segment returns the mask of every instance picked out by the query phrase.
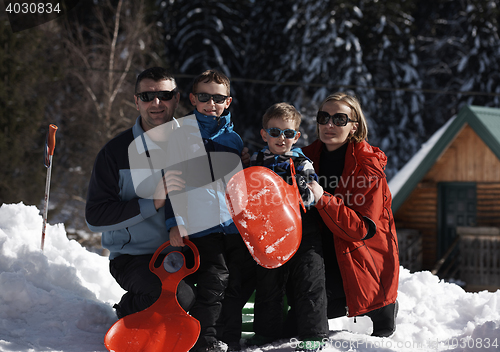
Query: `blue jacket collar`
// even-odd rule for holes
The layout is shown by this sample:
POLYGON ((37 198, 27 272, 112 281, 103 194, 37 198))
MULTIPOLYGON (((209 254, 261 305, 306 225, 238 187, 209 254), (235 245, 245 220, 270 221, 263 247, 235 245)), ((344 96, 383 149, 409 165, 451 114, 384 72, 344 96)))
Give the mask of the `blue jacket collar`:
POLYGON ((225 131, 230 132, 233 130, 233 126, 231 122, 231 114, 229 111, 225 110, 222 115, 218 118, 213 116, 209 116, 202 114, 196 110, 192 111, 195 115, 199 125, 202 137, 205 138, 214 138, 221 134, 225 131))

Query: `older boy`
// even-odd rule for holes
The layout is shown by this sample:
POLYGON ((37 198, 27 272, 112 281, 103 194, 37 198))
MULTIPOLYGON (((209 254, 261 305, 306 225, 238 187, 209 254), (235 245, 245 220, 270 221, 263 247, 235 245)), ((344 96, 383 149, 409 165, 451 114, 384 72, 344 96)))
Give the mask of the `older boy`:
POLYGON ((171 245, 184 247, 183 238, 188 236, 197 247, 200 253, 200 268, 184 280, 193 287, 196 294, 195 302, 189 313, 201 323, 200 337, 191 351, 198 352, 219 352, 227 350, 227 346, 216 338, 215 324, 220 314, 221 303, 228 280, 228 271, 223 255, 225 235, 238 234, 225 203, 225 180, 231 173, 241 169, 241 155, 244 144, 238 134, 234 132, 228 109, 231 103, 229 79, 223 73, 213 70, 209 70, 204 72, 195 79, 189 98, 195 109, 191 114, 179 120, 181 126, 170 140, 167 148, 168 158, 172 170, 180 170, 186 183, 186 193, 169 192, 169 201, 165 207, 166 228, 169 232, 171 245))

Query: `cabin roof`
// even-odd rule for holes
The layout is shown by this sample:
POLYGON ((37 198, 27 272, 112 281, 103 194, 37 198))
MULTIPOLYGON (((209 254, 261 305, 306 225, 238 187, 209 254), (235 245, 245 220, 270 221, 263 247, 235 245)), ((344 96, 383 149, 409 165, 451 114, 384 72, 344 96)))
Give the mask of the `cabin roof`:
POLYGON ((500 109, 494 108, 475 106, 466 106, 460 110, 458 114, 452 118, 430 137, 428 141, 421 146, 421 148, 389 182, 389 186, 393 197, 392 210, 396 212, 417 185, 432 167, 438 159, 449 146, 467 123, 492 151, 500 161, 500 109))

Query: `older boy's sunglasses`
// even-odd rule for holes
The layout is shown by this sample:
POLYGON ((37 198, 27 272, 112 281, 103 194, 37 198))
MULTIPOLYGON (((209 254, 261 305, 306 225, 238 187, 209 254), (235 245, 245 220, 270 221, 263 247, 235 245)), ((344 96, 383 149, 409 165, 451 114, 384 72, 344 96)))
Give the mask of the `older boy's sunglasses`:
POLYGON ((160 91, 144 92, 136 94, 140 99, 141 101, 145 102, 149 102, 153 101, 157 96, 159 100, 164 101, 168 101, 172 99, 177 92, 177 89, 174 89, 170 91, 160 91))
POLYGON ((210 101, 212 98, 214 102, 214 103, 221 104, 223 104, 228 97, 229 96, 226 96, 218 94, 213 95, 206 93, 198 93, 194 94, 196 95, 199 101, 204 103, 210 101))
POLYGON ((346 126, 348 122, 356 122, 358 121, 351 120, 346 113, 337 113, 333 115, 331 115, 324 111, 318 111, 317 116, 317 123, 321 125, 327 125, 331 118, 333 123, 333 124, 340 127, 342 126, 346 126))
POLYGON ((283 135, 284 133, 285 138, 292 139, 296 137, 297 131, 292 129, 287 129, 283 130, 273 127, 275 128, 272 128, 266 129, 266 131, 271 137, 276 138, 280 137, 282 133, 283 135))

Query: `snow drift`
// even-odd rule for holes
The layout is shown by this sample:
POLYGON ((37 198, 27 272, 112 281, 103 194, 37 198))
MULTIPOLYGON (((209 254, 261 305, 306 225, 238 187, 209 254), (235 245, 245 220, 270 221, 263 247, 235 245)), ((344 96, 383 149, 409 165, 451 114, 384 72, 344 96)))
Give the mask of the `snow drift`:
MULTIPOLYGON (((123 291, 109 274, 108 259, 88 251, 75 241, 68 239, 63 225, 47 226, 44 251, 40 251, 42 220, 37 207, 21 204, 3 204, 0 208, 0 351, 52 351, 77 352, 106 351, 103 342, 106 331, 116 320, 112 305, 120 299, 123 291)), ((327 351, 457 351, 500 350, 500 291, 494 292, 467 293, 457 285, 443 282, 427 271, 412 274, 401 267, 399 292, 400 311, 397 320, 397 332, 390 338, 378 338, 369 336, 372 329, 371 322, 368 317, 334 319, 329 321, 331 334, 327 351)), ((256 351, 293 351, 293 341, 281 341, 275 344, 252 349, 256 351)))

